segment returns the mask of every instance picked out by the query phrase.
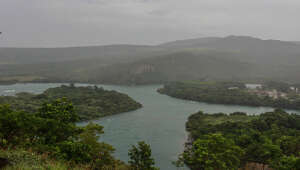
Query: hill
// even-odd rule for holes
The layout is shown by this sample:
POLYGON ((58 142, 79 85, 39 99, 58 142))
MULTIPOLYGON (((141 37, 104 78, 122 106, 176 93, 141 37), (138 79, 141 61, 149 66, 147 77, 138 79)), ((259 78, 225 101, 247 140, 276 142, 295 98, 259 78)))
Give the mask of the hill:
POLYGON ((164 82, 176 80, 199 79, 236 79, 271 80, 295 82, 300 82, 300 78, 298 74, 300 71, 300 44, 296 42, 291 42, 275 40, 264 40, 257 38, 242 36, 230 36, 226 37, 213 37, 193 39, 170 42, 154 46, 132 45, 118 45, 83 47, 55 48, 0 48, 0 83, 21 82, 88 82, 119 84, 147 84, 164 82))
POLYGON ((24 64, 47 63, 54 63, 68 61, 92 59, 102 59, 107 62, 107 60, 111 60, 111 62, 121 62, 118 60, 129 60, 133 59, 142 58, 148 53, 151 53, 151 55, 156 52, 159 52, 159 48, 150 46, 136 45, 108 45, 106 46, 96 46, 76 47, 54 48, 0 48, 0 64, 24 64))
POLYGON ((241 61, 247 62, 251 62, 257 64, 262 64, 289 65, 299 65, 300 57, 300 45, 296 43, 292 42, 283 41, 277 40, 262 40, 262 39, 245 36, 230 36, 222 38, 204 38, 178 41, 162 44, 159 46, 166 48, 204 48, 211 49, 228 51, 238 53, 240 54, 237 59, 241 61))
POLYGON ((130 63, 112 65, 103 69, 93 70, 86 74, 90 76, 90 81, 95 82, 115 83, 122 84, 138 84, 161 83, 170 81, 198 79, 234 79, 241 78, 250 73, 252 69, 252 65, 234 60, 218 58, 219 52, 208 52, 199 54, 195 54, 191 52, 186 51, 184 52, 179 52, 171 54, 149 58, 130 63))

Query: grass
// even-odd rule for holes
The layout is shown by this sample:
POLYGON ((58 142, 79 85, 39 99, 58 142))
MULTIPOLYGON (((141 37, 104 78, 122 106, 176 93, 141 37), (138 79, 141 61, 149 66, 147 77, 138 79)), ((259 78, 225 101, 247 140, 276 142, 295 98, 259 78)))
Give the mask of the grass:
MULTIPOLYGON (((44 154, 38 154, 34 152, 25 150, 23 149, 17 149, 1 150, 0 148, 0 158, 4 158, 8 160, 10 164, 3 169, 4 170, 91 170, 92 168, 88 165, 75 165, 70 163, 70 162, 55 160, 48 157, 48 155, 44 154)), ((117 163, 116 163, 115 167, 109 166, 102 167, 101 170, 130 170, 129 166, 121 162, 117 163)))
POLYGON ((0 150, 0 157, 8 159, 8 160, 10 164, 3 169, 6 170, 56 170, 65 170, 69 169, 80 170, 86 170, 89 168, 83 165, 73 166, 72 166, 68 163, 55 160, 51 159, 46 155, 42 155, 29 151, 28 151, 21 149, 17 149, 15 150, 0 150))

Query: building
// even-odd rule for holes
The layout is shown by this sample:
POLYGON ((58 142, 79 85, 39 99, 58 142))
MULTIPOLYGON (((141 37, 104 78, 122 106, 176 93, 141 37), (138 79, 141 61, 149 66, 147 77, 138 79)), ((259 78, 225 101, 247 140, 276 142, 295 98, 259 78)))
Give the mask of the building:
POLYGON ((245 84, 246 88, 251 89, 262 89, 262 84, 245 84))

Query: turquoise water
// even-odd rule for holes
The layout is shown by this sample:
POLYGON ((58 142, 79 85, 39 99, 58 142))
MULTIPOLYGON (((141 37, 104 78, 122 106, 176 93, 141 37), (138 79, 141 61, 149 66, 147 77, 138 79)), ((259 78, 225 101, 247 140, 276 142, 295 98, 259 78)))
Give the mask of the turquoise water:
MULTIPOLYGON (((128 160, 127 154, 131 144, 135 144, 139 141, 143 140, 150 144, 157 166, 161 168, 161 170, 172 170, 177 169, 170 163, 176 159, 177 155, 182 152, 187 136, 185 129, 185 123, 187 120, 188 116, 200 110, 209 113, 223 112, 228 113, 239 111, 246 112, 252 114, 257 114, 273 110, 272 108, 262 107, 253 107, 235 106, 208 104, 182 100, 173 98, 157 93, 156 90, 161 85, 141 86, 136 86, 132 87, 124 86, 117 86, 103 85, 104 89, 116 90, 127 94, 136 100, 143 104, 143 108, 136 111, 125 113, 103 118, 95 121, 103 126, 105 133, 102 137, 101 140, 111 144, 116 148, 115 156, 124 161, 128 160)), ((62 84, 15 84, 17 85, 0 86, 0 95, 12 95, 18 92, 24 91, 36 93, 40 93, 48 88, 58 86, 62 84)), ((79 84, 82 86, 86 86, 86 84, 79 84)))

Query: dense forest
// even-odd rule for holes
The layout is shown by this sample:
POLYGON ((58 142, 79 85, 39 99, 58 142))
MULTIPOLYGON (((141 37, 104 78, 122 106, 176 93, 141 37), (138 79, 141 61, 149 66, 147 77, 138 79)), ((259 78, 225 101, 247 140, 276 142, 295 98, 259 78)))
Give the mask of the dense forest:
POLYGON ((138 109, 143 106, 131 98, 127 95, 116 91, 111 91, 105 90, 96 86, 82 87, 75 87, 74 84, 70 84, 69 86, 63 85, 59 87, 47 89, 46 91, 41 94, 33 94, 24 92, 16 94, 16 96, 0 96, 0 104, 9 104, 13 109, 18 110, 22 110, 30 112, 35 112, 38 110, 39 106, 46 102, 49 102, 57 99, 65 97, 73 103, 76 111, 79 115, 80 120, 88 120, 110 115, 131 111, 138 109))
POLYGON ((186 124, 186 128, 190 135, 190 139, 186 146, 186 150, 181 155, 176 163, 177 167, 185 163, 193 170, 228 169, 235 170, 241 168, 255 169, 259 168, 263 169, 268 167, 277 170, 298 170, 300 167, 300 115, 293 114, 289 114, 282 110, 278 109, 271 112, 264 113, 258 116, 249 116, 245 113, 238 112, 230 114, 219 113, 215 114, 206 114, 200 111, 190 116, 186 124))
POLYGON ((109 170, 113 169, 122 170, 158 170, 154 166, 154 159, 152 158, 150 146, 144 142, 139 142, 135 147, 134 144, 128 152, 129 158, 128 164, 117 159, 113 155, 115 149, 109 144, 100 141, 100 135, 104 133, 102 126, 92 123, 82 127, 76 126, 76 122, 80 120, 75 108, 67 99, 58 99, 48 103, 45 103, 38 107, 38 111, 34 112, 13 109, 8 105, 0 105, 0 169, 11 170, 19 169, 26 170, 38 169, 59 170, 73 169, 78 170, 109 170))
MULTIPOLYGON (((173 82, 165 84, 163 88, 159 89, 158 92, 174 97, 184 99, 202 102, 217 104, 230 104, 235 105, 258 106, 267 106, 277 108, 291 109, 300 110, 300 96, 297 94, 289 94, 285 97, 274 98, 267 95, 258 95, 246 88, 245 84, 240 82, 214 82, 192 81, 184 81, 182 82, 173 82)), ((274 82, 268 82, 263 88, 261 91, 266 90, 276 90, 280 92, 286 92, 290 90, 289 86, 285 84, 274 82)))

